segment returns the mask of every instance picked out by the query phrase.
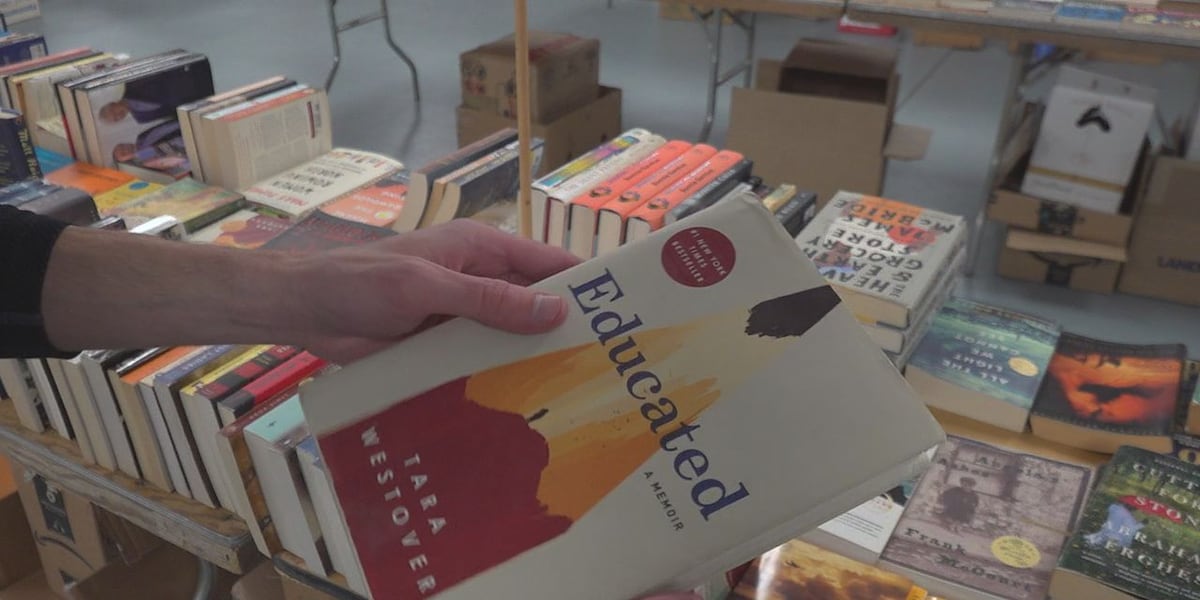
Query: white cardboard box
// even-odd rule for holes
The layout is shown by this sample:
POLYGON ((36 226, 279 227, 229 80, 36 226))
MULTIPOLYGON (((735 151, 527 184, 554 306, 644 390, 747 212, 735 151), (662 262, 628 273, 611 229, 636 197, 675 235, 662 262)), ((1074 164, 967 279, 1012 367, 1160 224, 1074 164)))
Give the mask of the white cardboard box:
POLYGON ((1022 192, 1036 197, 1059 201, 1102 212, 1117 213, 1127 186, 1138 160, 1140 150, 1154 115, 1157 90, 1067 66, 1063 66, 1050 96, 1029 169, 1022 184, 1022 192))

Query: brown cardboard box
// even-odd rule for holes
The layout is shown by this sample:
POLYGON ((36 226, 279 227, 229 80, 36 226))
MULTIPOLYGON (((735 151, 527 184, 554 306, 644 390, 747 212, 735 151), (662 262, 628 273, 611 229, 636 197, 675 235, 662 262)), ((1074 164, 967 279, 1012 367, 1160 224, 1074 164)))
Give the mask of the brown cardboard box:
MULTIPOLYGON (((534 122, 547 123, 590 102, 599 94, 599 41, 562 33, 531 31, 529 35, 531 110, 534 122)), ((509 118, 516 118, 515 85, 515 39, 510 36, 463 53, 460 58, 463 106, 509 118)))
POLYGON ((43 573, 39 569, 11 586, 0 589, 0 600, 56 600, 59 598, 50 589, 43 573))
POLYGON ((285 600, 283 586, 280 575, 270 561, 265 561, 237 580, 231 591, 232 600, 285 600))
POLYGON ((69 585, 87 578, 107 564, 107 551, 96 510, 90 502, 49 482, 39 475, 30 474, 20 483, 19 492, 50 589, 60 595, 64 594, 69 585))
POLYGON ((1004 246, 998 257, 997 272, 1002 276, 1020 280, 1056 285, 1086 291, 1101 293, 1112 293, 1115 289, 1122 265, 1127 259, 1126 250, 1122 247, 1078 240, 1071 238, 1036 233, 1010 228, 1004 246))
POLYGON ((915 160, 922 158, 930 142, 930 130, 891 123, 898 79, 894 72, 894 58, 839 43, 802 41, 789 57, 789 69, 781 61, 759 60, 755 88, 734 88, 727 145, 755 162, 755 173, 769 184, 792 183, 816 192, 821 206, 840 189, 880 195, 888 159, 915 160), (801 93, 780 92, 781 85, 801 93))
POLYGON ((15 491, 0 499, 0 590, 10 586, 39 570, 40 566, 35 543, 18 494, 15 491))
MULTIPOLYGON (((601 87, 599 97, 591 103, 547 124, 534 124, 531 134, 544 140, 543 157, 539 171, 535 176, 547 173, 619 134, 623 131, 621 124, 621 108, 622 92, 619 88, 601 87)), ((459 146, 464 146, 507 127, 516 127, 516 121, 485 111, 476 110, 463 106, 457 109, 457 137, 459 146)))
POLYGON ((1200 162, 1160 156, 1156 163, 1135 224, 1129 251, 1129 260, 1121 279, 1120 288, 1123 292, 1200 306, 1200 202, 1196 201, 1195 193, 1200 185, 1200 162))

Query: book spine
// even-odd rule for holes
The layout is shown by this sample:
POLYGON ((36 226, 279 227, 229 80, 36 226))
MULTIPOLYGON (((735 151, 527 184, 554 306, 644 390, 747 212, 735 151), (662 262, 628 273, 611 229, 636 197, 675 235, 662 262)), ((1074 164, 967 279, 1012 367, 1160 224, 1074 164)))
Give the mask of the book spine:
POLYGON ((663 220, 663 224, 670 224, 710 206, 722 198, 750 175, 753 163, 745 159, 741 159, 730 168, 709 181, 693 194, 680 202, 666 213, 663 220))
POLYGON ((674 182, 630 214, 629 219, 635 219, 645 222, 651 232, 660 229, 663 225, 666 214, 708 184, 734 168, 743 158, 740 153, 726 150, 719 152, 687 174, 674 182))

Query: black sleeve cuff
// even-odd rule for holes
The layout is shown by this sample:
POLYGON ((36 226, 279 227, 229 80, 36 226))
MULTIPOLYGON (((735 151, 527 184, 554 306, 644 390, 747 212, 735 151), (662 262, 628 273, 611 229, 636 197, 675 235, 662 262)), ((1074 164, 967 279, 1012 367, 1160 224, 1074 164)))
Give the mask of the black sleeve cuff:
POLYGON ((69 224, 0 204, 0 287, 3 291, 0 295, 0 357, 69 357, 74 355, 55 349, 47 338, 41 311, 43 285, 51 254, 59 237, 69 224))

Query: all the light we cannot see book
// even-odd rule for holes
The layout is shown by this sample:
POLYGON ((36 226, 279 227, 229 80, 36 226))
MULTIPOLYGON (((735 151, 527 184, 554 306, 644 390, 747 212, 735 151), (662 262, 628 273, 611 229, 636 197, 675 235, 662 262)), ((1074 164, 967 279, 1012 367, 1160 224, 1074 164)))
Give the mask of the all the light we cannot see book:
POLYGON ((489 598, 626 600, 655 590, 686 590, 891 488, 928 464, 922 455, 945 439, 939 427, 810 262, 756 197, 732 198, 610 254, 538 283, 536 288, 568 298, 569 313, 564 326, 538 337, 507 334, 464 319, 449 322, 303 387, 300 395, 311 433, 316 437, 346 526, 373 598, 489 598))

